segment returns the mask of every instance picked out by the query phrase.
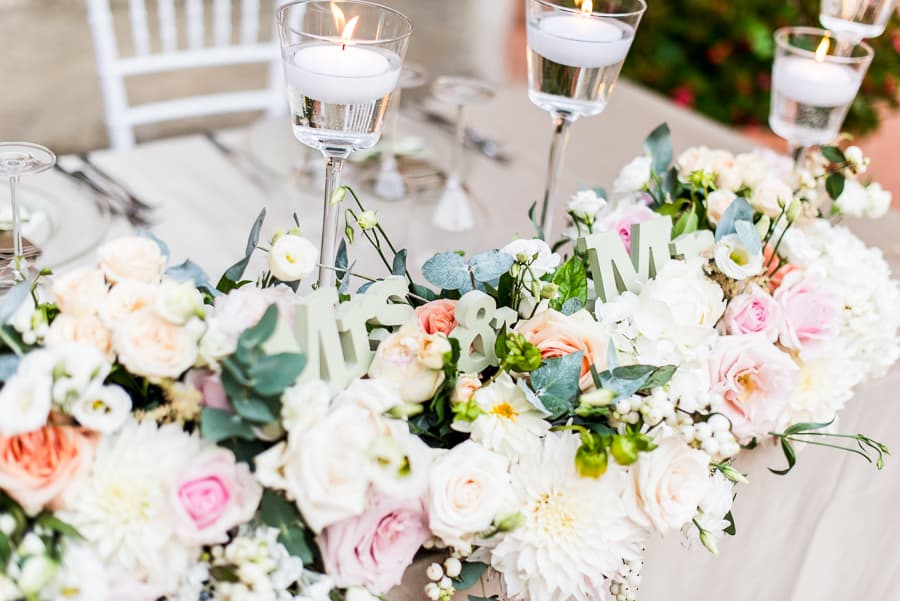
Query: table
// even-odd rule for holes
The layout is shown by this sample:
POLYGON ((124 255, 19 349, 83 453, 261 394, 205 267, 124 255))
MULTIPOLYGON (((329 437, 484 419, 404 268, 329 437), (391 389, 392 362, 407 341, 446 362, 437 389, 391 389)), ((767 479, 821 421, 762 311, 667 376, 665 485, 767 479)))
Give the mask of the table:
MULTIPOLYGON (((740 488, 735 508, 738 538, 724 541, 718 559, 703 551, 683 552, 678 535, 650 544, 640 599, 647 601, 690 601, 701 599, 739 601, 814 601, 822 599, 896 599, 900 588, 900 554, 894 542, 896 504, 900 501, 900 479, 893 459, 881 474, 857 457, 813 449, 802 452, 798 466, 786 480, 766 472, 766 465, 781 465, 778 453, 757 452, 742 462, 754 485, 740 488)), ((288 184, 277 184, 263 191, 200 135, 148 143, 126 152, 96 152, 92 158, 145 200, 159 207, 154 233, 169 243, 175 262, 190 257, 216 276, 243 252, 246 231, 263 205, 271 210, 264 238, 276 229, 289 227, 291 211, 298 210, 307 237, 318 240, 321 202, 317 191, 300 191, 288 184)), ((390 203, 364 198, 399 244, 410 249, 410 265, 416 269, 435 250, 461 249, 471 252, 506 244, 514 235, 531 236, 532 229, 524 212, 542 193, 550 135, 549 117, 529 103, 523 88, 503 89, 492 103, 472 109, 473 126, 505 143, 516 159, 505 167, 480 156, 469 156, 469 184, 479 197, 480 229, 458 235, 438 231, 429 225, 435 202, 424 200, 390 203)), ((563 177, 563 198, 581 185, 610 185, 618 170, 639 151, 644 138, 659 122, 669 122, 677 151, 693 145, 708 145, 738 152, 753 148, 751 143, 733 132, 628 83, 621 81, 605 115, 575 124, 563 177)), ((886 379, 863 388, 841 416, 841 430, 866 433, 894 448, 900 448, 899 368, 895 368, 886 379)), ((276 170, 298 150, 285 126, 227 133, 222 136, 238 148, 265 131, 262 142, 272 151, 269 167, 276 170)), ((899 215, 891 214, 880 221, 850 224, 869 243, 881 246, 895 269, 900 266, 899 215)), ((350 253, 359 260, 357 271, 371 275, 382 275, 374 256, 356 244, 350 253)), ((423 570, 408 574, 407 586, 395 599, 422 599, 423 570)), ((405 121, 430 144, 445 145, 446 135, 428 126, 405 121)), ((58 173, 50 173, 42 185, 73 191, 58 173)), ((128 231, 124 224, 116 224, 112 233, 128 231)))

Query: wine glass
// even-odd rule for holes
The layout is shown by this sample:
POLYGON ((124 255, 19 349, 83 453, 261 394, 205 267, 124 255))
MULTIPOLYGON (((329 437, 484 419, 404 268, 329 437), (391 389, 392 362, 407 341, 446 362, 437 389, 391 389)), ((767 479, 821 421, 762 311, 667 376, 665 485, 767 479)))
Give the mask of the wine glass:
POLYGON ((336 281, 335 267, 337 251, 340 211, 332 199, 339 188, 343 166, 352 151, 371 148, 378 142, 391 96, 397 85, 412 29, 411 20, 395 10, 376 4, 359 0, 298 0, 282 5, 278 11, 278 27, 294 136, 302 143, 321 151, 326 161, 325 192, 318 287, 333 286, 336 281))
POLYGON ((56 162, 56 155, 44 146, 23 142, 0 142, 0 176, 5 176, 9 179, 13 235, 13 256, 9 263, 0 270, 0 288, 7 289, 35 274, 36 270, 29 264, 25 257, 22 238, 20 208, 17 198, 17 189, 19 178, 26 175, 37 174, 51 168, 56 162))
POLYGON ((489 84, 478 79, 452 76, 442 76, 435 81, 432 91, 436 98, 456 106, 457 113, 454 145, 450 169, 445 186, 432 221, 435 226, 446 231, 459 232, 472 230, 475 225, 471 200, 465 189, 463 176, 464 166, 464 155, 468 108, 472 104, 487 102, 495 96, 495 89, 489 84))
POLYGON ((839 37, 848 42, 851 46, 859 43, 864 39, 879 37, 883 34, 896 4, 896 0, 822 0, 820 8, 820 21, 823 27, 835 32, 839 37))
POLYGON ((380 169, 374 185, 374 191, 377 196, 385 200, 393 201, 402 200, 406 195, 406 186, 398 167, 397 157, 399 150, 399 114, 401 106, 402 90, 422 86, 427 80, 427 71, 424 66, 412 63, 406 63, 402 67, 397 87, 392 98, 392 110, 388 118, 388 135, 390 143, 381 156, 380 169))
POLYGON ((832 143, 838 136, 849 108, 855 98, 874 54, 872 48, 864 42, 844 47, 825 30, 811 27, 790 27, 777 30, 775 34, 776 56, 773 64, 771 101, 769 123, 773 131, 788 142, 791 154, 799 159, 798 150, 808 146, 832 143))
POLYGON ((544 197, 540 215, 540 224, 546 240, 551 240, 559 176, 568 139, 569 127, 577 118, 598 115, 604 110, 630 48, 646 6, 645 0, 583 0, 578 8, 569 8, 567 0, 526 0, 529 95, 530 101, 551 114, 554 128, 544 197))

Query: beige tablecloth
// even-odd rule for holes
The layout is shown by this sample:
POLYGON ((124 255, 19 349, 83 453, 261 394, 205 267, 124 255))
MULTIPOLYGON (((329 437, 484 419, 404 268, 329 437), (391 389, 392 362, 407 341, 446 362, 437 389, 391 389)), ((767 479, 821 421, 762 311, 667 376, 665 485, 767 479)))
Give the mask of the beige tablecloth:
MULTIPOLYGON (((699 599, 741 601, 900 600, 900 552, 895 542, 900 502, 900 467, 891 460, 881 474, 857 457, 810 448, 802 453, 799 465, 787 479, 771 475, 765 468, 783 461, 777 454, 756 453, 744 463, 754 484, 740 488, 735 508, 738 536, 724 542, 717 559, 704 551, 684 552, 677 535, 649 546, 641 598, 645 601, 691 601, 699 599)), ((93 158, 160 210, 154 232, 169 243, 176 261, 189 256, 215 275, 241 254, 249 225, 263 205, 271 210, 266 232, 289 226, 291 212, 298 211, 307 236, 317 240, 321 201, 316 190, 302 191, 283 181, 264 191, 200 136, 161 141, 121 153, 99 152, 93 158)), ((492 103, 473 109, 472 126, 504 142, 515 161, 503 166, 479 156, 469 156, 469 183, 478 201, 479 229, 466 234, 446 234, 429 225, 435 199, 416 199, 393 204, 365 199, 400 245, 410 248, 410 263, 415 267, 436 250, 461 249, 470 251, 501 245, 517 233, 531 234, 525 211, 541 195, 550 135, 549 117, 529 103, 522 88, 503 90, 492 103)), ((619 168, 640 151, 642 139, 660 122, 669 122, 677 149, 700 144, 740 151, 752 145, 731 131, 623 82, 603 116, 578 122, 573 129, 563 180, 563 198, 581 185, 610 185, 619 168)), ((840 419, 843 432, 865 432, 895 448, 900 448, 900 370, 896 369, 885 379, 862 389, 840 419)), ((222 137, 275 172, 288 170, 300 151, 285 125, 264 125, 222 137)), ((854 229, 869 242, 881 246, 894 266, 900 264, 899 216, 892 215, 880 221, 854 224, 854 229)), ((438 155, 448 150, 446 134, 407 120, 403 129, 420 135, 438 155)), ((373 275, 382 274, 372 253, 357 245, 351 252, 359 260, 357 271, 373 275)), ((411 573, 404 593, 393 596, 399 600, 421 599, 422 573, 411 573)), ((57 173, 49 173, 41 185, 72 191, 57 173)))

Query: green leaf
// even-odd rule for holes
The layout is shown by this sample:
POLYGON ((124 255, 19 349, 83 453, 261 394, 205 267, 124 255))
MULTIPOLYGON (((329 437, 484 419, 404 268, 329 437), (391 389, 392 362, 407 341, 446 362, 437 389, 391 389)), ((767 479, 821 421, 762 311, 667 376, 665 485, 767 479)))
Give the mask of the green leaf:
POLYGON ((556 298, 552 299, 550 304, 553 309, 560 310, 569 301, 574 299, 580 302, 582 307, 587 304, 588 286, 586 268, 580 260, 573 256, 556 270, 551 282, 559 288, 556 298))
POLYGON ((674 226, 672 233, 672 238, 674 239, 684 234, 692 233, 696 231, 698 226, 699 220, 696 211, 696 205, 692 203, 690 210, 682 214, 674 226))
POLYGON ((391 274, 397 276, 405 276, 407 272, 407 249, 402 249, 395 254, 392 263, 392 267, 391 274))
POLYGON ((76 528, 61 520, 51 513, 47 512, 42 512, 36 519, 37 524, 67 537, 79 539, 83 538, 76 528))
POLYGON ((297 507, 281 494, 269 489, 264 491, 257 516, 265 524, 279 530, 278 540, 285 546, 289 553, 300 558, 306 564, 313 562, 314 554, 306 535, 306 526, 297 507))
POLYGON ((0 532, 0 563, 5 567, 8 563, 12 553, 12 542, 9 537, 5 533, 0 532))
POLYGON ((579 390, 579 384, 583 355, 583 350, 570 354, 545 360, 541 366, 531 374, 531 382, 536 394, 553 419, 560 417, 571 411, 579 390))
POLYGON ((784 436, 781 440, 781 446, 788 464, 787 468, 783 470, 776 470, 769 467, 769 471, 777 475, 785 475, 791 471, 796 464, 797 460, 795 451, 790 441, 784 436))
POLYGON ((568 316, 574 314, 584 309, 586 305, 580 299, 576 298, 570 298, 563 303, 559 310, 563 314, 568 316))
POLYGON ((234 437, 246 440, 255 440, 255 436, 251 428, 239 416, 223 410, 207 407, 202 410, 201 419, 201 436, 215 442, 234 437))
POLYGON ((752 223, 754 211, 746 199, 742 197, 737 197, 729 206, 725 211, 722 216, 715 231, 715 240, 718 241, 728 235, 736 233, 735 223, 739 221, 748 221, 752 223))
POLYGON ((474 586, 486 571, 488 567, 486 564, 479 562, 463 562, 461 571, 458 577, 453 579, 453 584, 456 590, 466 590, 474 586))
POLYGON ((308 532, 305 528, 294 526, 283 529, 279 534, 277 539, 291 555, 299 558, 307 565, 313 562, 314 558, 313 543, 310 539, 308 532))
POLYGON ((254 326, 246 330, 241 334, 237 346, 249 349, 253 349, 257 348, 269 339, 274 332, 277 324, 278 316, 278 312, 277 305, 271 304, 268 308, 258 323, 254 326))
POLYGON ((164 257, 167 261, 171 254, 168 246, 165 242, 149 231, 145 229, 140 229, 137 233, 139 237, 147 238, 155 243, 158 247, 163 257, 164 257))
POLYGON ((825 158, 832 163, 844 164, 848 161, 840 148, 835 146, 821 146, 821 152, 825 158))
POLYGON ((210 568, 210 575, 216 582, 239 582, 239 578, 232 569, 225 566, 214 566, 210 568))
POLYGON ((537 201, 530 206, 528 212, 528 216, 534 228, 539 239, 544 240, 545 236, 536 213, 537 205, 537 201))
POLYGON ((643 148, 652 157, 652 168, 655 173, 660 174, 665 173, 674 158, 674 152, 671 140, 671 136, 669 128, 667 124, 663 123, 651 132, 644 143, 643 148))
POLYGON ((644 384, 643 388, 639 390, 648 390, 665 385, 670 381, 677 369, 677 366, 673 365, 665 365, 655 369, 644 384))
POLYGON ((489 597, 483 597, 472 595, 467 595, 468 599, 468 601, 497 601, 498 597, 497 596, 489 597))
POLYGON ((217 285, 217 289, 226 293, 226 288, 233 288, 233 284, 241 280, 252 255, 258 244, 261 228, 266 215, 266 209, 263 208, 254 223, 249 234, 244 257, 226 270, 217 285))
POLYGON ((435 255, 426 261, 422 268, 422 273, 428 282, 445 290, 458 290, 471 287, 470 275, 468 265, 464 258, 453 252, 444 252, 435 255))
POLYGON ((824 429, 832 425, 836 418, 834 418, 828 422, 804 422, 793 424, 784 431, 783 435, 788 435, 824 429))
POLYGON ((220 291, 214 288, 209 280, 208 276, 200 266, 189 260, 185 260, 184 262, 176 266, 168 268, 165 273, 167 277, 180 282, 190 281, 200 290, 205 292, 214 297, 222 294, 220 291))
POLYGON ((732 536, 736 535, 736 528, 735 521, 731 510, 724 517, 725 520, 729 522, 729 526, 722 530, 727 534, 732 536))
POLYGON ((617 396, 624 397, 630 396, 642 389, 646 387, 647 383, 654 372, 657 368, 654 366, 640 365, 625 366, 617 367, 612 370, 608 370, 601 373, 600 378, 602 388, 614 392, 617 396))
POLYGON ((249 375, 253 382, 253 389, 262 396, 271 397, 279 396, 288 388, 294 384, 306 365, 306 359, 305 355, 294 353, 282 353, 263 357, 249 369, 249 375))
POLYGON ((826 190, 832 200, 837 200, 843 192, 845 185, 845 177, 841 174, 836 172, 830 174, 826 179, 825 184, 826 190))
POLYGON ((503 275, 507 273, 515 260, 511 255, 497 250, 491 250, 475 256, 468 262, 476 281, 481 282, 491 282, 498 279, 503 275))

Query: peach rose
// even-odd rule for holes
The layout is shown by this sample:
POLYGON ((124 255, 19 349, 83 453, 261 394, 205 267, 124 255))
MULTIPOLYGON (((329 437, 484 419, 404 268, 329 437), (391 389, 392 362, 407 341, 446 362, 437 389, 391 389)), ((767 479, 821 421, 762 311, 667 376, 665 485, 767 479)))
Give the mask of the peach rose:
POLYGON ((86 315, 74 316, 66 314, 61 314, 53 321, 46 338, 47 347, 52 348, 72 342, 81 342, 96 348, 107 361, 112 362, 116 359, 112 344, 112 334, 100 318, 94 315, 86 315))
POLYGON ((543 359, 563 356, 580 351, 584 352, 582 363, 580 384, 582 391, 593 388, 593 380, 590 369, 593 364, 598 371, 604 371, 606 367, 606 355, 609 343, 608 337, 601 327, 585 309, 569 316, 554 310, 547 310, 526 321, 520 323, 516 328, 516 332, 524 335, 527 340, 539 348, 543 359))
POLYGON ((101 246, 98 250, 98 260, 99 266, 109 282, 114 283, 127 280, 133 280, 149 284, 158 283, 164 271, 166 260, 156 242, 148 238, 139 236, 133 236, 114 240, 101 246))
POLYGON ((36 431, 11 437, 0 436, 0 487, 19 503, 29 515, 34 515, 54 503, 68 486, 90 466, 94 446, 93 437, 77 427, 48 425, 36 431))
POLYGON ((188 330, 165 320, 151 310, 142 310, 132 315, 120 325, 114 334, 114 345, 121 363, 132 373, 143 376, 151 380, 160 380, 166 378, 177 378, 195 364, 198 354, 197 339, 188 330))
POLYGON ((137 311, 147 308, 153 308, 156 304, 157 290, 155 286, 132 280, 124 280, 111 288, 99 313, 101 318, 110 329, 115 328, 118 323, 137 311))
POLYGON ((52 289, 53 296, 61 312, 73 315, 85 315, 92 314, 98 311, 107 294, 107 286, 102 272, 96 269, 87 267, 79 267, 59 277, 54 283, 52 289))
POLYGON ((441 299, 433 301, 415 309, 416 317, 422 330, 428 334, 434 334, 439 333, 448 335, 457 327, 457 322, 455 316, 456 300, 441 299))
POLYGON ((780 286, 785 276, 794 271, 802 269, 802 267, 792 264, 786 264, 779 266, 779 262, 777 258, 773 258, 774 252, 772 245, 766 245, 764 249, 764 257, 765 275, 769 276, 769 281, 768 285, 770 293, 774 293, 780 286))

